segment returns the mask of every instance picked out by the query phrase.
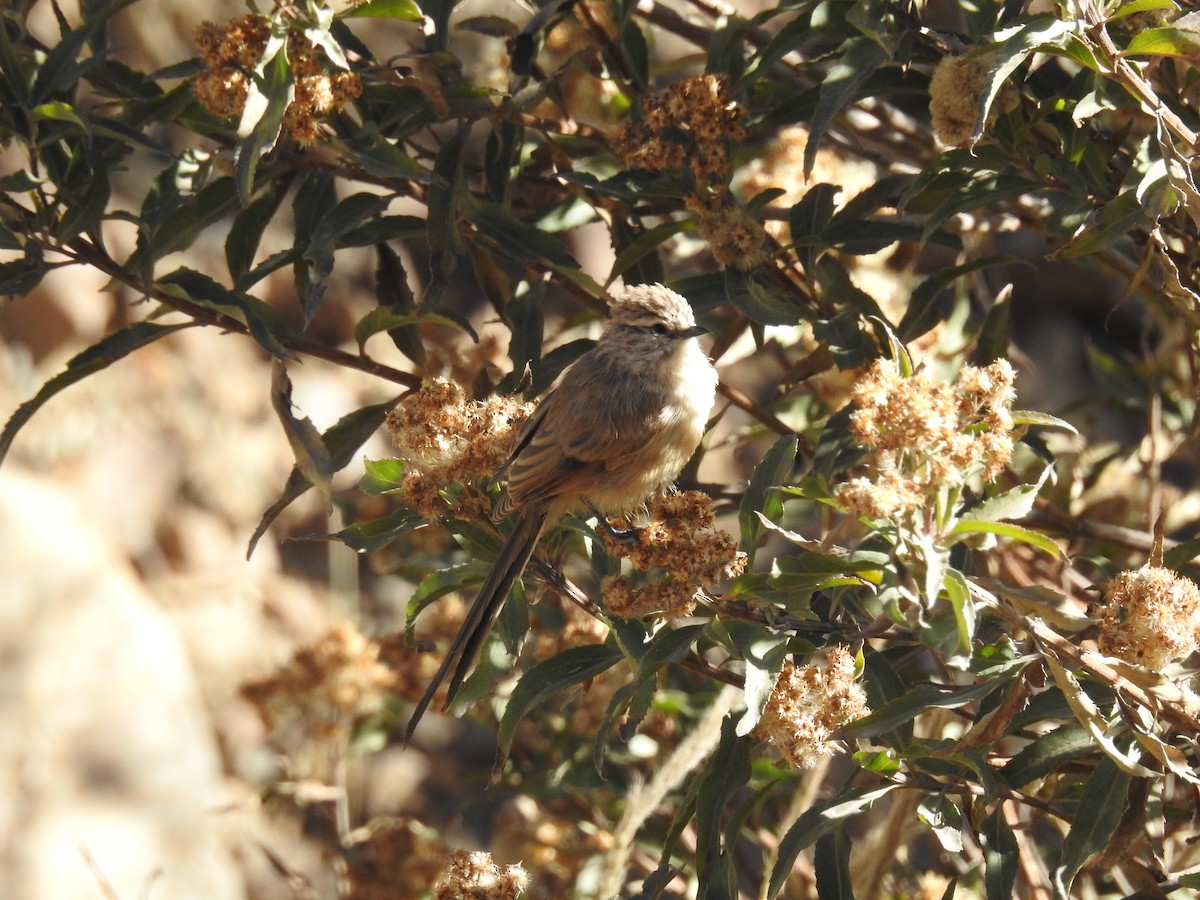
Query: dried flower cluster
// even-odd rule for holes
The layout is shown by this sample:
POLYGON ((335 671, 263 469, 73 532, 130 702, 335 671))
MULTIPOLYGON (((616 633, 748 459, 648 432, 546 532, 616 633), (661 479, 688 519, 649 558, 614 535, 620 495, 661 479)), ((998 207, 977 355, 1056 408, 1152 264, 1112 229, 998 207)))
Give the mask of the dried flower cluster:
POLYGON ((344 622, 335 626, 317 643, 298 650, 287 664, 269 678, 244 684, 241 694, 255 706, 268 730, 271 742, 288 757, 294 768, 316 777, 330 774, 332 765, 344 754, 351 729, 356 721, 379 710, 394 681, 391 671, 379 661, 379 647, 360 633, 352 623, 344 622))
POLYGON ((741 105, 731 97, 727 78, 715 75, 700 75, 683 79, 669 86, 660 93, 648 95, 643 100, 644 116, 639 120, 626 123, 612 138, 612 148, 626 167, 654 171, 675 171, 687 164, 697 187, 726 182, 730 167, 729 144, 745 139, 746 133, 741 121, 745 114, 741 105))
POLYGON ((1149 566, 1121 572, 1103 586, 1100 603, 1095 613, 1099 623, 1098 648, 1103 653, 1152 668, 1158 668, 1168 663, 1181 660, 1193 652, 1200 643, 1200 590, 1194 582, 1169 569, 1149 566))
POLYGON ((954 384, 936 385, 920 372, 904 378, 894 361, 875 360, 854 388, 852 400, 858 408, 851 417, 851 434, 872 449, 871 462, 877 474, 872 478, 856 477, 837 487, 836 497, 853 514, 872 519, 887 518, 914 530, 925 531, 938 494, 944 486, 959 487, 973 472, 980 472, 987 481, 995 478, 1010 461, 1013 449, 1013 368, 1003 358, 984 368, 964 366, 954 384))
POLYGON ((643 98, 644 117, 627 123, 612 137, 612 148, 626 167, 653 171, 676 172, 687 166, 693 186, 684 203, 696 219, 698 230, 709 244, 718 264, 748 270, 763 261, 764 228, 737 203, 727 186, 731 171, 730 144, 745 138, 747 132, 741 122, 746 111, 730 94, 728 80, 720 75, 699 75, 677 81, 660 93, 643 98))
POLYGON ((437 378, 427 378, 420 388, 389 413, 386 424, 400 455, 410 465, 404 479, 405 494, 411 504, 424 515, 433 517, 446 508, 440 493, 453 483, 468 483, 480 477, 492 475, 507 459, 517 429, 532 412, 533 404, 523 403, 511 396, 494 395, 482 400, 468 400, 463 390, 455 384, 437 378))
POLYGON ((444 873, 432 892, 433 900, 515 900, 527 887, 530 878, 520 865, 510 865, 501 870, 493 861, 489 852, 454 851, 444 873))
MULTIPOLYGON (((225 119, 242 116, 250 90, 253 70, 261 64, 271 33, 271 23, 262 16, 248 14, 220 25, 210 21, 203 22, 197 30, 196 41, 205 69, 193 81, 193 90, 197 98, 213 115, 225 119)), ((283 127, 294 139, 303 144, 312 143, 320 137, 319 120, 339 110, 362 93, 361 82, 357 73, 330 69, 323 55, 319 55, 309 39, 299 31, 290 31, 287 38, 287 57, 294 80, 294 95, 284 114, 283 127)))
POLYGON ((847 723, 863 717, 870 712, 864 692, 856 679, 856 659, 845 647, 837 647, 827 653, 822 663, 797 667, 790 663, 785 664, 754 732, 758 737, 771 741, 789 764, 798 769, 811 768, 821 756, 833 753, 831 742, 836 731, 847 723))
POLYGON ((348 835, 345 849, 347 897, 351 900, 391 900, 398 897, 420 897, 428 892, 446 867, 451 853, 441 843, 434 832, 410 818, 382 818, 348 835))
POLYGON ((636 529, 636 544, 629 546, 604 534, 605 549, 612 555, 629 559, 637 571, 663 570, 663 577, 637 588, 629 576, 609 576, 602 584, 603 600, 614 615, 627 618, 657 613, 668 619, 689 615, 695 607, 696 595, 702 588, 714 588, 721 580, 742 573, 746 557, 739 553, 734 538, 716 526, 710 498, 701 492, 689 491, 660 496, 649 502, 646 512, 650 521, 636 529))
MULTIPOLYGON (((987 86, 988 70, 993 61, 993 53, 980 55, 949 56, 942 59, 934 70, 929 86, 931 122, 935 136, 947 146, 962 146, 970 142, 987 86)), ((985 125, 989 125, 1000 112, 1012 111, 1019 100, 1012 87, 1004 87, 993 102, 985 125)))
POLYGON ((745 271, 754 268, 765 260, 764 244, 767 236, 764 227, 737 202, 729 191, 722 188, 693 194, 685 198, 685 206, 696 218, 697 230, 705 238, 714 259, 719 265, 745 271))

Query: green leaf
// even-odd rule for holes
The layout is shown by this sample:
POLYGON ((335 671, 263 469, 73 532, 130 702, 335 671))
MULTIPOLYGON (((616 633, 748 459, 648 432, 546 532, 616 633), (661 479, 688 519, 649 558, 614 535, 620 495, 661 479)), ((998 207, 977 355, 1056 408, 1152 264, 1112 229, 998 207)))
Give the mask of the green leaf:
POLYGON ((646 704, 652 699, 658 673, 663 667, 682 660, 707 626, 704 622, 680 627, 662 629, 648 641, 640 645, 618 641, 624 653, 644 651, 637 658, 637 674, 632 682, 622 687, 610 703, 594 743, 593 760, 596 770, 600 771, 609 736, 617 717, 640 695, 646 704))
POLYGON ((809 126, 810 132, 804 155, 804 172, 806 178, 811 174, 822 139, 833 119, 843 108, 856 99, 858 90, 886 58, 885 50, 869 38, 861 37, 848 40, 840 58, 829 69, 821 85, 816 108, 809 126))
POLYGON ((1046 257, 1051 260, 1075 259, 1104 250, 1123 238, 1132 230, 1153 220, 1158 210, 1148 210, 1136 190, 1128 190, 1106 203, 1093 213, 1088 219, 1065 244, 1046 257))
POLYGON ((241 284, 241 280, 247 274, 253 262, 264 232, 278 210, 293 181, 290 176, 274 180, 265 192, 237 215, 231 227, 225 243, 226 261, 233 283, 244 289, 250 286, 241 284))
POLYGON ((768 898, 776 898, 790 876, 796 860, 802 850, 815 842, 821 837, 843 827, 843 821, 869 808, 874 802, 897 788, 896 783, 877 788, 860 788, 847 791, 834 798, 815 804, 803 813, 786 833, 780 843, 778 855, 770 880, 767 893, 768 898))
POLYGON ((1200 554, 1200 536, 1181 542, 1181 543, 1164 552, 1163 559, 1163 566, 1171 569, 1178 570, 1194 561, 1200 554))
POLYGON ((949 853, 959 854, 963 851, 962 828, 962 810, 945 795, 931 794, 922 799, 917 808, 918 818, 932 829, 943 849, 949 853))
MULTIPOLYGON (((41 246, 32 240, 26 240, 23 250, 24 254, 21 259, 0 263, 0 297, 24 296, 33 290, 41 281, 48 269, 41 246)), ((20 243, 15 239, 11 241, 5 240, 0 243, 20 243)))
POLYGON ((288 103, 293 77, 286 53, 286 41, 276 36, 269 43, 263 62, 252 81, 238 130, 239 143, 235 159, 235 176, 238 194, 244 206, 249 205, 259 160, 263 154, 270 151, 278 138, 288 103), (266 58, 273 44, 276 48, 274 54, 266 58))
POLYGON ((843 726, 842 733, 846 738, 874 737, 913 719, 922 712, 932 708, 957 708, 984 696, 996 686, 994 681, 986 680, 978 684, 951 687, 927 683, 914 686, 908 692, 867 716, 843 726))
POLYGON ((320 491, 327 504, 331 501, 331 483, 333 472, 332 458, 320 434, 309 419, 295 416, 291 399, 292 385, 282 361, 274 360, 272 368, 271 397, 272 406, 282 426, 296 461, 296 468, 308 482, 320 491))
POLYGON ((968 361, 972 366, 985 367, 1002 358, 1007 359, 1009 352, 1011 325, 1011 297, 1012 291, 1011 285, 1001 289, 987 310, 984 321, 977 334, 968 361))
POLYGON ((337 539, 359 553, 372 553, 382 549, 403 535, 428 524, 424 518, 414 511, 406 508, 402 508, 377 519, 350 525, 329 537, 337 539))
POLYGON ((804 320, 805 312, 791 296, 783 293, 777 285, 758 269, 746 273, 729 267, 724 273, 725 299, 758 325, 795 325, 804 320))
POLYGON ((388 198, 365 192, 360 192, 344 198, 332 208, 322 209, 307 235, 301 261, 296 262, 296 268, 305 270, 297 280, 299 299, 306 326, 317 312, 326 290, 326 280, 334 269, 334 254, 342 235, 357 228, 383 211, 389 203, 388 198))
MULTIPOLYGON (((387 402, 358 409, 344 416, 336 423, 323 433, 322 439, 328 450, 333 472, 339 470, 347 465, 361 446, 377 431, 394 402, 387 402)), ((278 515, 297 498, 309 490, 312 486, 298 468, 293 467, 280 498, 266 510, 248 543, 247 558, 251 556, 257 543, 278 515)))
POLYGON ((996 522, 1023 518, 1031 512, 1037 495, 1049 471, 1048 468, 1036 484, 1020 485, 983 501, 965 512, 973 521, 996 522))
POLYGON ((423 14, 421 8, 412 0, 367 0, 367 2, 348 8, 337 15, 338 19, 353 18, 392 18, 407 21, 421 21, 423 14))
POLYGON ((950 531, 950 536, 962 536, 978 533, 989 533, 1034 546, 1056 557, 1062 557, 1062 551, 1053 540, 1040 532, 1029 529, 1010 523, 991 522, 968 518, 960 520, 950 531))
POLYGON ((1047 45, 1054 47, 1065 46, 1077 26, 1074 21, 1061 20, 1049 14, 1034 17, 1008 37, 1000 38, 1003 42, 989 65, 984 88, 979 100, 979 107, 971 141, 972 145, 979 140, 985 130, 992 106, 1005 81, 1030 55, 1047 45))
POLYGON ((497 738, 501 754, 507 756, 521 720, 536 706, 569 687, 595 677, 610 668, 623 658, 621 651, 612 643, 572 647, 536 665, 521 677, 506 705, 499 727, 497 738))
POLYGON ((874 751, 864 750, 852 753, 852 759, 855 765, 867 771, 882 775, 889 776, 897 773, 900 769, 900 764, 893 751, 887 750, 874 751))
POLYGON ((256 342, 271 355, 278 359, 297 361, 297 357, 281 343, 279 336, 284 330, 277 313, 263 302, 247 294, 225 288, 203 273, 185 267, 176 270, 159 280, 159 287, 169 294, 182 295, 196 304, 227 316, 245 325, 256 342))
POLYGON ((798 439, 796 435, 785 435, 777 440, 756 468, 744 493, 739 511, 740 539, 740 548, 748 553, 752 564, 762 527, 759 512, 771 522, 778 522, 782 515, 782 503, 778 489, 793 466, 795 461, 798 439))
POLYGON ((1160 10, 1174 10, 1178 8, 1174 0, 1129 0, 1120 5, 1118 9, 1108 15, 1108 21, 1114 21, 1140 12, 1160 10))
MULTIPOLYGON (((726 716, 722 724, 720 742, 701 781, 696 808, 696 863, 697 873, 702 885, 714 875, 720 859, 733 849, 723 846, 721 820, 730 800, 750 779, 750 741, 737 736, 733 716, 726 716)), ((730 900, 736 900, 738 892, 734 891, 730 900)))
POLYGON ((1013 410, 1011 414, 1015 424, 1020 425, 1060 428, 1074 434, 1078 434, 1077 429, 1067 421, 1052 415, 1043 412, 1022 410, 1013 410))
POLYGON ((964 264, 943 268, 916 287, 913 291, 908 306, 895 331, 902 342, 910 342, 921 336, 941 321, 941 316, 935 308, 935 303, 946 288, 963 276, 988 267, 1021 263, 1016 258, 1002 255, 992 255, 973 260, 964 264))
POLYGON ((125 264, 128 269, 149 278, 155 261, 171 253, 191 246, 203 230, 223 219, 238 207, 238 197, 233 178, 221 178, 205 186, 192 196, 181 196, 174 182, 182 165, 176 165, 163 172, 144 200, 138 222, 140 232, 136 249, 125 264))
POLYGON ((419 584, 406 605, 406 627, 405 642, 410 646, 416 646, 416 634, 415 623, 418 615, 437 599, 452 592, 481 583, 487 575, 491 567, 491 563, 483 560, 473 560, 467 563, 445 567, 429 574, 419 584))
POLYGON ((639 263, 647 256, 655 251, 662 243, 681 232, 693 228, 695 224, 688 220, 680 220, 655 227, 646 231, 631 243, 623 247, 617 255, 610 274, 605 282, 606 286, 625 274, 631 267, 639 263))
POLYGON ((1005 819, 1003 805, 998 803, 993 813, 985 819, 978 830, 978 835, 983 846, 985 871, 984 877, 987 900, 1011 900, 1019 865, 1019 848, 1011 828, 1005 819))
POLYGON ((1056 897, 1064 900, 1070 896, 1070 888, 1077 874, 1089 857, 1107 847, 1127 806, 1131 775, 1120 769, 1109 756, 1100 759, 1084 787, 1071 828, 1065 839, 1059 865, 1053 874, 1056 897))
POLYGON ((851 841, 848 832, 843 828, 822 835, 817 839, 814 854, 814 870, 817 892, 819 900, 854 900, 854 895, 850 867, 851 841))
POLYGON ((1011 786, 1019 788, 1052 773, 1065 763, 1092 755, 1095 750, 1095 744, 1089 731, 1077 721, 1071 720, 1026 745, 999 770, 998 774, 1011 786))
POLYGON ((942 585, 954 614, 957 636, 957 643, 954 655, 946 660, 948 665, 965 668, 970 664, 972 647, 976 622, 976 609, 965 576, 955 568, 947 568, 944 574, 942 585))
POLYGON ((67 387, 105 368, 134 351, 174 332, 191 326, 191 323, 175 325, 161 325, 149 322, 139 322, 113 333, 69 360, 64 371, 54 376, 43 385, 32 399, 20 405, 6 423, 0 435, 0 463, 4 459, 18 431, 49 399, 67 387))
POLYGON ((1200 33, 1184 29, 1168 27, 1144 29, 1132 38, 1124 52, 1125 56, 1147 55, 1152 56, 1171 56, 1195 62, 1200 60, 1200 33))
POLYGON ((403 478, 406 468, 405 461, 394 458, 385 458, 378 460, 364 460, 364 474, 358 484, 359 489, 370 496, 377 496, 402 490, 403 478))
POLYGON ((521 220, 507 208, 494 204, 487 204, 469 212, 467 218, 484 238, 494 245, 499 252, 515 261, 536 266, 543 266, 548 263, 567 268, 578 269, 579 265, 563 245, 560 240, 521 220))
POLYGON ((788 636, 762 624, 747 621, 731 620, 723 623, 732 643, 737 657, 745 661, 745 682, 743 691, 746 710, 737 723, 736 734, 741 737, 748 735, 757 723, 775 685, 788 653, 788 636))

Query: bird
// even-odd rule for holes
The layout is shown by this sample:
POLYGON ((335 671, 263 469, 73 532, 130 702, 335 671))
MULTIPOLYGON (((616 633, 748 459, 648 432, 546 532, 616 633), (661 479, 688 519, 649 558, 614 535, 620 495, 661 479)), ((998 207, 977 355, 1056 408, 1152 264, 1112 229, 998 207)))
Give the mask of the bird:
POLYGON ((498 521, 516 513, 515 523, 445 657, 410 716, 403 740, 407 744, 442 683, 450 678, 443 708, 448 709, 469 671, 503 603, 528 564, 544 531, 568 514, 585 512, 598 517, 620 515, 640 508, 652 495, 668 489, 701 442, 715 399, 718 375, 696 338, 709 332, 695 322, 691 306, 682 295, 660 284, 629 285, 609 302, 609 323, 593 348, 577 359, 517 432, 510 455, 491 479, 506 486, 492 516, 498 521))

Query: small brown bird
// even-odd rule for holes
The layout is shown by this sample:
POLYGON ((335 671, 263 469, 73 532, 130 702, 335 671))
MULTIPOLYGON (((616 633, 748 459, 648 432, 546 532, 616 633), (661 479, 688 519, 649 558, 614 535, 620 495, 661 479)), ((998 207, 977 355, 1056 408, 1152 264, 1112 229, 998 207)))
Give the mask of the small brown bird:
POLYGON ((406 743, 441 685, 451 673, 445 707, 449 707, 475 659, 505 598, 525 569, 545 528, 576 510, 615 516, 629 511, 670 485, 700 444, 715 398, 717 373, 695 338, 707 331, 696 324, 689 303, 673 290, 654 284, 627 287, 610 305, 610 324, 593 348, 576 362, 521 428, 510 456, 493 479, 508 483, 495 515, 501 518, 516 510, 519 516, 444 660, 411 715, 404 737, 406 743))

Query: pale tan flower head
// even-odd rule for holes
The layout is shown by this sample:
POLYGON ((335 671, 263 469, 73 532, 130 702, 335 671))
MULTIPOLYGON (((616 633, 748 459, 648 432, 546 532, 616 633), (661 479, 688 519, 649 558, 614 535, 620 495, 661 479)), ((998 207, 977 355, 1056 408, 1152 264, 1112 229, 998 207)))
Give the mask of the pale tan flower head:
POLYGON ((1200 590, 1194 582, 1169 569, 1148 566, 1139 569, 1120 572, 1102 587, 1101 601, 1095 612, 1100 626, 1098 645, 1102 653, 1153 668, 1184 659, 1196 649, 1200 634, 1200 590))
POLYGON ((827 653, 821 662, 797 667, 789 662, 785 664, 754 732, 774 745, 789 764, 799 769, 811 768, 820 757, 834 753, 833 738, 839 728, 870 713, 863 690, 857 682, 855 657, 845 647, 837 647, 827 653))

